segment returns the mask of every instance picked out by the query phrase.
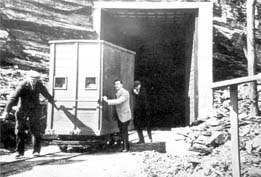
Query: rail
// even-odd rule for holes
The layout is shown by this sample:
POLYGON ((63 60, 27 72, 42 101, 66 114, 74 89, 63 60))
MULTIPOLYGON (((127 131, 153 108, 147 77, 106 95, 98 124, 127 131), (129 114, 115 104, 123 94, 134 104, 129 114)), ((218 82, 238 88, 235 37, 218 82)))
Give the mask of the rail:
POLYGON ((213 83, 212 86, 212 90, 217 89, 225 87, 229 87, 230 93, 231 106, 230 109, 231 129, 231 134, 232 148, 231 146, 232 154, 232 171, 233 177, 239 177, 241 176, 240 167, 240 160, 239 141, 239 126, 238 121, 239 123, 238 116, 238 85, 241 84, 251 82, 261 81, 261 75, 259 74, 257 75, 244 77, 233 79, 217 82, 213 83))
MULTIPOLYGON (((89 152, 77 153, 78 152, 72 153, 65 153, 57 151, 58 152, 49 153, 42 155, 38 157, 27 157, 20 159, 12 161, 8 161, 6 162, 2 161, 0 164, 0 170, 1 168, 0 175, 2 177, 6 177, 11 175, 18 174, 24 171, 26 171, 33 168, 35 166, 40 165, 44 165, 51 164, 55 162, 63 161, 71 159, 75 157, 87 154, 89 154, 89 152)), ((22 176, 24 175, 19 175, 22 176)))

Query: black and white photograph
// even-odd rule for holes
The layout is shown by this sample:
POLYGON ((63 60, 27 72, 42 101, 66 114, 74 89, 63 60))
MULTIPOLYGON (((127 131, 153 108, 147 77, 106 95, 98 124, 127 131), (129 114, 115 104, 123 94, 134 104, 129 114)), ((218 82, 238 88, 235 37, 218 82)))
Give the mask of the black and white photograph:
POLYGON ((0 0, 0 177, 261 177, 261 0, 0 0))

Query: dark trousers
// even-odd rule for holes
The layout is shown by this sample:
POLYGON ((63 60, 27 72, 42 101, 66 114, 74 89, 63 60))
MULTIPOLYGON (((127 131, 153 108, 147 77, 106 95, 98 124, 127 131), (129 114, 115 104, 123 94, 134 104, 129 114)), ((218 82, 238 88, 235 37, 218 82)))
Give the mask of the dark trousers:
MULTIPOLYGON (((143 134, 143 128, 141 127, 137 127, 137 134, 138 132, 139 142, 145 143, 143 142, 145 142, 143 134)), ((150 140, 152 140, 151 128, 148 126, 147 127, 147 133, 150 140)))
POLYGON ((25 150, 25 145, 26 133, 25 133, 27 125, 26 127, 26 124, 27 118, 29 118, 29 126, 32 137, 33 151, 33 153, 36 152, 40 153, 41 145, 41 136, 40 117, 40 111, 37 109, 33 109, 35 110, 26 110, 28 111, 18 110, 16 113, 16 123, 15 127, 16 141, 16 150, 18 153, 23 155, 25 150))
POLYGON ((125 150, 129 150, 129 146, 128 135, 128 126, 130 122, 131 121, 122 122, 119 120, 118 119, 118 124, 120 132, 121 138, 123 142, 123 149, 125 150))
POLYGON ((145 141, 144 142, 143 129, 145 128, 147 129, 147 133, 150 140, 152 140, 151 125, 151 119, 147 116, 140 114, 136 113, 135 115, 134 113, 134 124, 138 134, 139 140, 139 142, 144 143, 145 141))
MULTIPOLYGON (((145 142, 143 134, 143 126, 141 126, 137 125, 136 127, 139 139, 139 143, 140 142, 144 143, 145 142)), ((147 121, 146 124, 147 133, 150 140, 152 140, 151 128, 150 127, 150 122, 147 121)))

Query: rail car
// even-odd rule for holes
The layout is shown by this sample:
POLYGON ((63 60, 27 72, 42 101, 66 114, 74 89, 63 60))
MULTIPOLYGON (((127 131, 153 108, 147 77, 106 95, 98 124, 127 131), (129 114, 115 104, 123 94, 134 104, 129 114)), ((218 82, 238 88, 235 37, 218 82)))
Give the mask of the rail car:
MULTIPOLYGON (((135 52, 126 49, 108 42, 100 40, 62 40, 58 41, 50 41, 50 59, 49 82, 49 89, 55 99, 58 106, 60 106, 60 110, 56 110, 53 106, 49 105, 47 113, 47 126, 43 137, 47 140, 53 140, 62 150, 66 149, 67 145, 76 146, 82 146, 109 141, 111 136, 110 135, 119 132, 117 122, 112 119, 112 107, 107 105, 101 101, 104 95, 113 98, 115 93, 113 83, 114 79, 119 79, 123 81, 124 88, 130 91, 133 85, 135 60, 135 52)), ((130 98, 131 108, 133 103, 132 98, 130 98)))

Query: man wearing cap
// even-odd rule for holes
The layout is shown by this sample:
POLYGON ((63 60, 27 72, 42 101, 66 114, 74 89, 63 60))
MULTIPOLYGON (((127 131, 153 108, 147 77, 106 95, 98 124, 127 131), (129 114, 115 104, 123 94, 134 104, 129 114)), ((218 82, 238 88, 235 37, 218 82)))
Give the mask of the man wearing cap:
POLYGON ((134 125, 137 131, 139 139, 138 144, 144 144, 145 142, 143 134, 143 128, 147 128, 147 133, 151 143, 152 141, 152 137, 151 130, 150 126, 151 122, 149 107, 149 104, 147 99, 147 95, 145 87, 140 83, 142 82, 135 80, 137 81, 134 81, 133 95, 134 99, 134 125))
POLYGON ((41 145, 40 115, 40 103, 39 96, 40 92, 56 109, 58 109, 55 103, 53 97, 49 93, 46 88, 42 83, 40 79, 40 74, 35 71, 28 71, 28 78, 24 81, 19 84, 14 92, 10 97, 6 105, 3 115, 4 118, 7 118, 13 106, 17 105, 17 109, 15 114, 16 122, 15 128, 16 140, 16 153, 15 158, 19 158, 23 157, 25 149, 25 141, 26 133, 25 135, 26 121, 28 117, 29 119, 30 130, 32 135, 33 151, 33 156, 39 156, 41 145))

